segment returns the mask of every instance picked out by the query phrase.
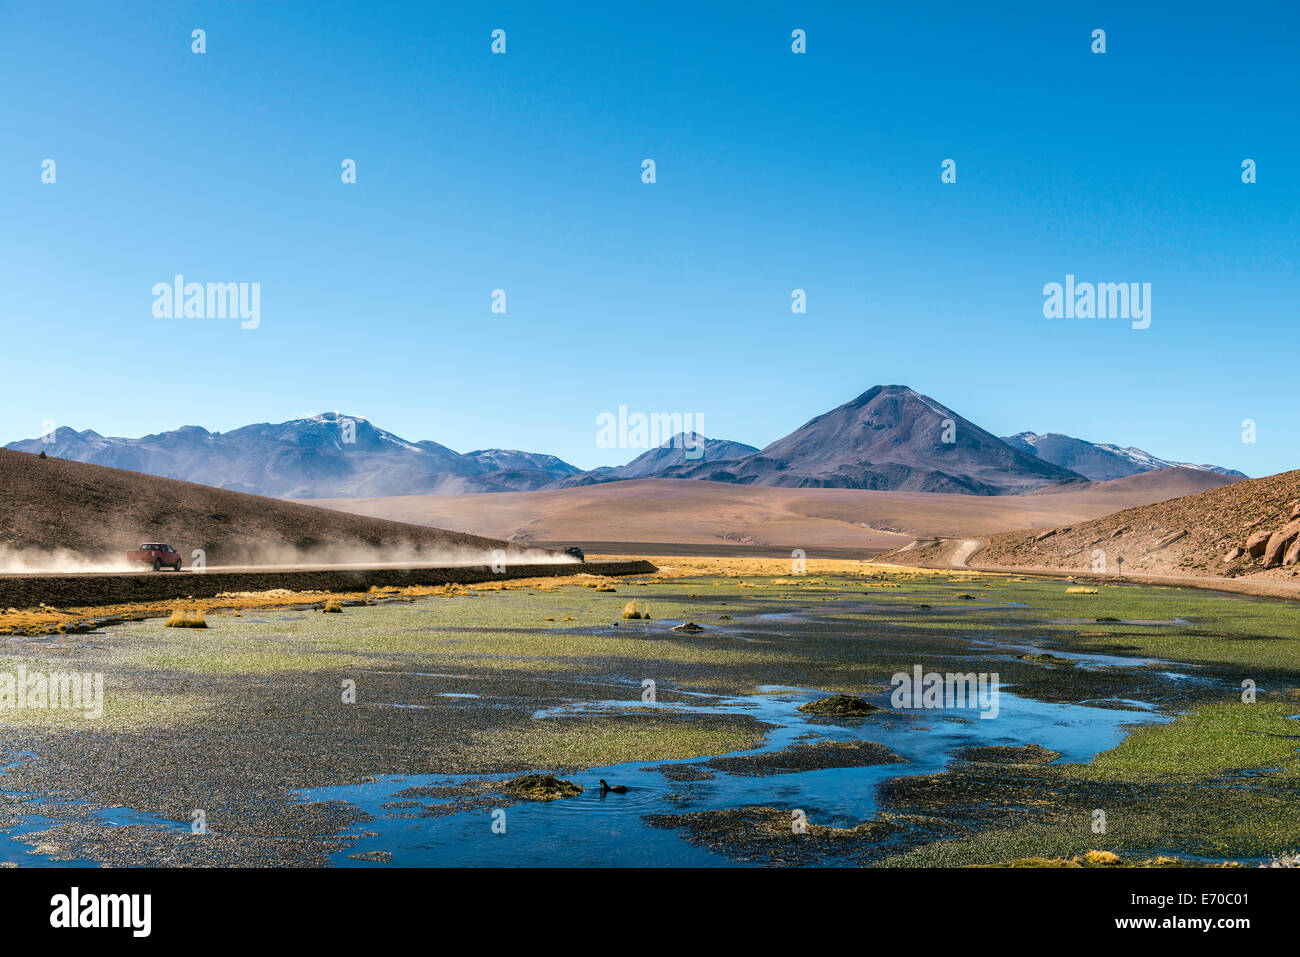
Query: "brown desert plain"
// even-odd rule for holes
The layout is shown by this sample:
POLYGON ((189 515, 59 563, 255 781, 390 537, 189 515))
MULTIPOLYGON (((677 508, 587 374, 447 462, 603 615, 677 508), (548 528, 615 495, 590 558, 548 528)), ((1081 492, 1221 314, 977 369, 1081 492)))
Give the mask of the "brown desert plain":
POLYGON ((1124 509, 1218 488, 1235 479, 1204 471, 1176 468, 1147 472, 1106 482, 1082 483, 1027 494, 998 496, 826 488, 757 487, 688 479, 641 479, 554 490, 466 495, 433 495, 311 500, 311 504, 376 518, 437 527, 529 544, 575 544, 608 554, 688 554, 789 556, 791 549, 801 548, 811 557, 861 558, 896 549, 918 538, 988 536, 1015 529, 1052 527, 1089 520, 1124 509))

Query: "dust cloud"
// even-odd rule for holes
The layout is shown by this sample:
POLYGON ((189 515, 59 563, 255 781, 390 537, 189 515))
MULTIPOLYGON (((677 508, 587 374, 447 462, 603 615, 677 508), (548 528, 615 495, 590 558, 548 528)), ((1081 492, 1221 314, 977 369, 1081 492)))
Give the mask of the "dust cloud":
MULTIPOLYGON (((220 543, 206 543, 192 547, 172 541, 171 545, 181 553, 184 571, 191 571, 197 563, 196 549, 200 550, 207 571, 253 567, 262 570, 320 568, 398 568, 424 566, 465 566, 502 564, 506 567, 522 564, 579 564, 576 558, 547 550, 510 544, 499 550, 459 548, 442 545, 320 545, 304 547, 241 544, 234 548, 223 548, 220 543)), ((65 550, 32 549, 28 550, 0 547, 0 574, 37 574, 50 575, 136 572, 151 570, 149 565, 126 560, 125 549, 116 553, 82 554, 65 550)))

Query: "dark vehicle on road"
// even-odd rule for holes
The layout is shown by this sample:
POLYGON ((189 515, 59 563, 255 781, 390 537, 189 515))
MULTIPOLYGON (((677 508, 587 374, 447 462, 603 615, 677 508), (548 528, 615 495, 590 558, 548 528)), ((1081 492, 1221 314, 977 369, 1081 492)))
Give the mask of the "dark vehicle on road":
POLYGON ((568 547, 564 549, 564 554, 574 558, 581 562, 585 562, 585 555, 583 549, 576 547, 568 547))

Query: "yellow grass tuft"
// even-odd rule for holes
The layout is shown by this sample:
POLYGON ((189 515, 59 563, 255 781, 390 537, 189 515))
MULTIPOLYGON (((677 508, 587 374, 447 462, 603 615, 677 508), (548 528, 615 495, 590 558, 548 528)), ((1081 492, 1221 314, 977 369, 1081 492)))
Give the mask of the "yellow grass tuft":
POLYGON ((595 590, 598 592, 616 592, 616 589, 614 585, 606 582, 595 585, 595 590))
POLYGON ((641 619, 650 620, 650 615, 647 606, 643 606, 634 601, 628 601, 624 606, 622 612, 622 618, 627 619, 641 619))
POLYGON ((1076 586, 1066 588, 1066 594, 1098 594, 1098 589, 1094 587, 1076 586))
POLYGON ((333 597, 325 601, 322 611, 326 613, 342 613, 343 609, 341 598, 333 597))
POLYGON ((164 623, 164 627, 203 628, 208 628, 203 611, 198 609, 191 609, 187 610, 175 609, 164 623))
POLYGON ((1119 857, 1114 852, 1094 850, 1089 850, 1085 855, 1085 859, 1089 864, 1096 865, 1109 865, 1119 863, 1119 857))

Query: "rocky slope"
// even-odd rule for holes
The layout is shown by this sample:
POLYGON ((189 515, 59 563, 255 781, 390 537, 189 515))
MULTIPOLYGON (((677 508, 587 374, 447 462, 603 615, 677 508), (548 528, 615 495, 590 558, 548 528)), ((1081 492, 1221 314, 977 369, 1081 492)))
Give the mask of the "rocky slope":
POLYGON ((1234 483, 1199 493, 1126 510, 1071 526, 1016 531, 993 536, 971 561, 973 565, 1053 568, 1071 571, 1092 571, 1096 551, 1104 553, 1107 572, 1114 573, 1122 557, 1125 572, 1201 576, 1284 578, 1300 577, 1300 470, 1234 483))

